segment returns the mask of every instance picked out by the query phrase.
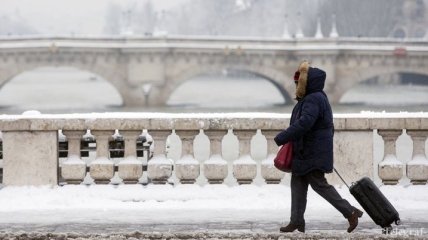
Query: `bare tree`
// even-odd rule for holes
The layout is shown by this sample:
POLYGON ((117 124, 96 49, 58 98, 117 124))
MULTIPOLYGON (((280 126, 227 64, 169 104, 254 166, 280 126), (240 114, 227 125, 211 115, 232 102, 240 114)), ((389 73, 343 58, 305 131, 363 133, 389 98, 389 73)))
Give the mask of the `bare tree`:
POLYGON ((23 35, 34 34, 38 32, 24 20, 19 14, 14 14, 16 15, 12 18, 8 16, 4 15, 5 16, 0 16, 0 35, 23 35))
POLYGON ((370 0, 349 0, 345 1, 329 0, 322 0, 320 9, 323 26, 331 26, 332 15, 336 13, 336 22, 338 30, 340 36, 365 37, 381 37, 388 36, 399 19, 400 15, 399 13, 402 3, 400 0, 378 0, 374 1, 370 0))
POLYGON ((230 18, 233 18, 235 5, 235 1, 225 0, 191 0, 184 6, 180 9, 181 13, 179 15, 178 24, 181 26, 177 29, 181 32, 180 30, 189 34, 208 35, 221 35, 225 28, 229 23, 230 18))
POLYGON ((108 8, 107 6, 107 11, 105 19, 104 33, 113 35, 117 35, 120 34, 122 27, 122 10, 120 5, 112 3, 109 3, 108 8))
POLYGON ((144 3, 141 7, 136 9, 136 11, 135 15, 132 19, 132 24, 134 32, 139 34, 148 35, 152 35, 157 23, 157 17, 151 0, 149 0, 144 2, 144 3))

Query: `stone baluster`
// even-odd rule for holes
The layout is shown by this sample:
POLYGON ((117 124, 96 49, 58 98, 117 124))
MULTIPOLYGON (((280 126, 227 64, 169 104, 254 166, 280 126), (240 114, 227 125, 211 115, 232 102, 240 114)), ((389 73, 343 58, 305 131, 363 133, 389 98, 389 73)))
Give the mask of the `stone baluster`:
POLYGON ((142 135, 143 136, 147 139, 145 140, 147 141, 143 142, 144 154, 143 158, 145 162, 146 165, 147 163, 147 161, 153 156, 154 150, 153 138, 152 137, 148 132, 146 129, 144 129, 142 135))
POLYGON ((86 175, 86 163, 81 159, 81 155, 80 148, 82 136, 87 132, 85 131, 78 131, 62 130, 63 133, 66 137, 68 141, 68 156, 66 160, 62 164, 61 170, 61 174, 65 181, 69 184, 80 184, 84 179, 86 175))
POLYGON ((237 135, 239 142, 239 152, 240 156, 233 164, 233 175, 237 180, 239 184, 251 184, 257 174, 257 163, 252 159, 251 155, 251 148, 250 150, 251 144, 251 138, 254 134, 254 130, 238 130, 234 131, 237 135))
POLYGON ((136 150, 137 139, 142 131, 120 131, 120 132, 124 139, 125 148, 124 151, 124 158, 118 165, 118 176, 122 179, 124 183, 138 183, 139 178, 141 177, 143 172, 142 168, 142 162, 137 159, 137 148, 136 150))
POLYGON ((175 172, 177 177, 180 181, 180 183, 185 184, 193 184, 200 175, 200 165, 198 161, 194 158, 193 151, 193 144, 196 134, 199 132, 195 130, 177 130, 176 133, 180 138, 182 142, 182 157, 176 162, 175 166, 176 168, 175 172))
POLYGON ((385 143, 384 155, 383 161, 379 163, 378 170, 379 177, 381 178, 383 183, 387 185, 393 185, 397 184, 399 180, 403 177, 403 164, 397 159, 396 154, 396 141, 398 137, 402 132, 402 130, 378 130, 379 135, 381 135, 385 143))
POLYGON ((227 131, 225 130, 207 130, 206 133, 210 140, 210 157, 204 164, 204 174, 210 184, 221 184, 228 175, 228 168, 227 161, 224 160, 222 156, 222 145, 221 147, 223 137, 226 135, 227 131))
POLYGON ((172 175, 173 163, 174 162, 166 157, 166 142, 167 138, 171 132, 170 130, 153 130, 149 132, 149 133, 153 140, 154 149, 153 152, 153 157, 148 161, 147 170, 148 178, 155 184, 165 184, 169 178, 172 175))
POLYGON ((109 158, 109 140, 115 131, 94 130, 90 132, 95 136, 96 140, 96 159, 90 163, 90 176, 94 179, 95 183, 109 183, 111 179, 114 175, 114 163, 109 158))
POLYGON ((274 165, 274 159, 279 149, 275 142, 274 143, 274 138, 278 132, 279 131, 265 131, 263 132, 266 138, 267 142, 268 152, 268 156, 262 161, 261 166, 261 174, 267 184, 278 184, 285 175, 285 173, 277 169, 274 165))
POLYGON ((419 185, 423 185, 427 183, 428 177, 428 161, 425 155, 425 142, 428 135, 428 131, 411 130, 407 130, 407 134, 412 137, 413 143, 413 155, 412 160, 407 163, 406 172, 407 176, 410 180, 412 184, 419 185))

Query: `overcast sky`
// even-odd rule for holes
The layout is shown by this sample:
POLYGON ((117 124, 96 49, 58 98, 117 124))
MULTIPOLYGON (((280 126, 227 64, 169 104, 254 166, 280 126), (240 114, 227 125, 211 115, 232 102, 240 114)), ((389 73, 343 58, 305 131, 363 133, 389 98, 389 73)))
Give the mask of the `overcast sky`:
MULTIPOLYGON (((146 0, 0 0, 0 17, 6 15, 16 20, 21 19, 28 22, 38 32, 54 34, 76 33, 85 34, 99 34, 103 29, 105 22, 105 18, 106 8, 110 2, 126 7, 131 6, 135 3, 143 5, 146 0)), ((152 0, 153 6, 158 10, 167 9, 181 4, 189 0, 152 0)))

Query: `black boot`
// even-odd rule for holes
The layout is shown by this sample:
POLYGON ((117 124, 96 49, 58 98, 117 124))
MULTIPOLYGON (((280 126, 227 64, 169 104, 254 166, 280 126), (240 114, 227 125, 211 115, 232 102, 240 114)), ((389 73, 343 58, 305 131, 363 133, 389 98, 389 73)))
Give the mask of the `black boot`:
POLYGON ((355 209, 352 213, 350 217, 348 218, 349 224, 349 226, 347 230, 348 233, 352 232, 357 226, 358 224, 358 218, 360 218, 363 214, 363 212, 357 209, 355 209))
POLYGON ((289 223, 288 225, 280 228, 280 232, 292 232, 296 230, 296 229, 300 232, 304 233, 305 231, 305 226, 304 224, 298 225, 294 225, 296 224, 289 223))

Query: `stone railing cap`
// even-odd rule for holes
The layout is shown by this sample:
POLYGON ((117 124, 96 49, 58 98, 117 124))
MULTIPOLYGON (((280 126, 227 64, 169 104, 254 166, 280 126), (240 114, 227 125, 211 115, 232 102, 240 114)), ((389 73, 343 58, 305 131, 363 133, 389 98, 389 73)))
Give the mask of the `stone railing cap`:
MULTIPOLYGON (((95 113, 90 114, 60 114, 56 115, 44 114, 28 116, 22 115, 6 115, 0 116, 0 130, 5 131, 43 131, 63 129, 64 130, 83 130, 87 129, 96 130, 109 130, 113 129, 134 130, 149 129, 153 130, 170 129, 183 130, 204 129, 219 130, 223 129, 250 130, 254 129, 279 130, 286 128, 289 124, 290 114, 264 113, 205 113, 195 114, 143 113, 95 113)), ((382 129, 428 129, 428 114, 424 113, 416 114, 402 114, 398 115, 384 114, 365 114, 335 114, 334 122, 336 130, 359 130, 382 129)))

